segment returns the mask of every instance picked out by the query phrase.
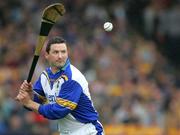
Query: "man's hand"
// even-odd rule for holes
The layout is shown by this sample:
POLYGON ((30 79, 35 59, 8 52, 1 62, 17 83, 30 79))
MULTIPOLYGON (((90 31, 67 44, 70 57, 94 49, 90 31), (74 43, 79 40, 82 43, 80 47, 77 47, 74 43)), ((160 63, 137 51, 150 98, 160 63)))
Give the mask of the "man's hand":
POLYGON ((32 91, 32 83, 30 82, 29 84, 26 79, 25 81, 24 79, 24 81, 20 87, 20 89, 27 91, 27 92, 32 91))
POLYGON ((27 91, 21 90, 20 88, 19 94, 17 96, 18 101, 23 104, 23 105, 27 107, 29 102, 30 102, 31 98, 27 91))
POLYGON ((18 99, 19 97, 20 92, 24 91, 28 93, 32 100, 33 96, 32 83, 31 82, 29 83, 25 80, 21 85, 19 91, 19 92, 16 98, 14 99, 18 100, 20 99, 18 99))
POLYGON ((32 101, 30 96, 29 93, 23 90, 20 90, 18 96, 17 97, 18 101, 24 105, 26 107, 33 110, 33 111, 38 112, 38 111, 40 104, 36 103, 37 102, 32 101))

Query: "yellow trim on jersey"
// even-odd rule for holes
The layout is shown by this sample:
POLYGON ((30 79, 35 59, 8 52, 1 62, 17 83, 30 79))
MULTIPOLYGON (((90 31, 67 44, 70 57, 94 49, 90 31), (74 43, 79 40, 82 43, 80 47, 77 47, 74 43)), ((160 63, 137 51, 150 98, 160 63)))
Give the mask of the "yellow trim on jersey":
POLYGON ((77 106, 77 104, 71 101, 61 98, 57 98, 56 101, 58 104, 64 107, 66 107, 70 109, 70 110, 74 110, 77 106))
MULTIPOLYGON (((64 81, 68 81, 68 77, 65 75, 61 75, 59 78, 54 81, 55 82, 56 82, 61 78, 65 79, 64 80, 64 81)), ((50 79, 47 72, 45 71, 43 72, 47 79, 49 83, 50 85, 51 83, 50 84, 51 80, 50 79)))
POLYGON ((47 72, 45 71, 43 72, 47 79, 50 85, 50 79, 47 72))
POLYGON ((44 104, 48 103, 48 99, 47 101, 46 97, 39 95, 37 95, 38 97, 42 102, 42 104, 44 104))
POLYGON ((56 82, 61 78, 65 80, 63 81, 68 81, 68 77, 65 75, 61 75, 58 79, 57 78, 55 82, 56 82))
POLYGON ((62 78, 66 81, 68 81, 68 77, 65 75, 61 75, 62 78))
POLYGON ((34 92, 42 102, 44 104, 48 103, 48 102, 47 98, 41 95, 34 91, 34 92))

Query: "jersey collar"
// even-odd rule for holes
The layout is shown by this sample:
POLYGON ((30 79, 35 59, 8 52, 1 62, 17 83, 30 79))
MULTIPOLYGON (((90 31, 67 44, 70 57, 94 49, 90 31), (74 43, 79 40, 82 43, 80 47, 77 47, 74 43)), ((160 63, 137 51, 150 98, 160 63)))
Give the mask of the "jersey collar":
POLYGON ((70 65, 70 62, 69 57, 66 61, 65 65, 59 70, 61 70, 65 71, 68 66, 70 65))

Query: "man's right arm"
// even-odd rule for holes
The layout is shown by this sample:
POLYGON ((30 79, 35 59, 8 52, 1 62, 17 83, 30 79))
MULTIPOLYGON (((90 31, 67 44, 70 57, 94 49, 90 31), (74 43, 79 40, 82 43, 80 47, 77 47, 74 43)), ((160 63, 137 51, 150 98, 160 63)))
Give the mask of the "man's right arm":
MULTIPOLYGON (((29 84, 25 79, 24 81, 21 85, 19 91, 20 94, 20 91, 26 91, 34 102, 36 102, 40 104, 44 104, 46 101, 45 95, 43 89, 42 91, 42 87, 40 81, 40 76, 39 78, 35 83, 33 87, 31 81, 29 84)), ((20 100, 18 99, 19 97, 19 93, 16 98, 16 100, 20 100)), ((26 109, 30 110, 32 110, 28 108, 26 107, 25 107, 26 109)))

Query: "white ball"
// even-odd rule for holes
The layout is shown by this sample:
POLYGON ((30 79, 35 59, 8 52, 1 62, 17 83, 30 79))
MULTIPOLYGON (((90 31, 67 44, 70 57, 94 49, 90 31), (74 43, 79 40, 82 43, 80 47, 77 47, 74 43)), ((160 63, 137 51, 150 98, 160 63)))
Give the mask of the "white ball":
POLYGON ((110 22, 105 22, 104 25, 104 30, 107 31, 111 31, 113 28, 113 24, 110 22))

